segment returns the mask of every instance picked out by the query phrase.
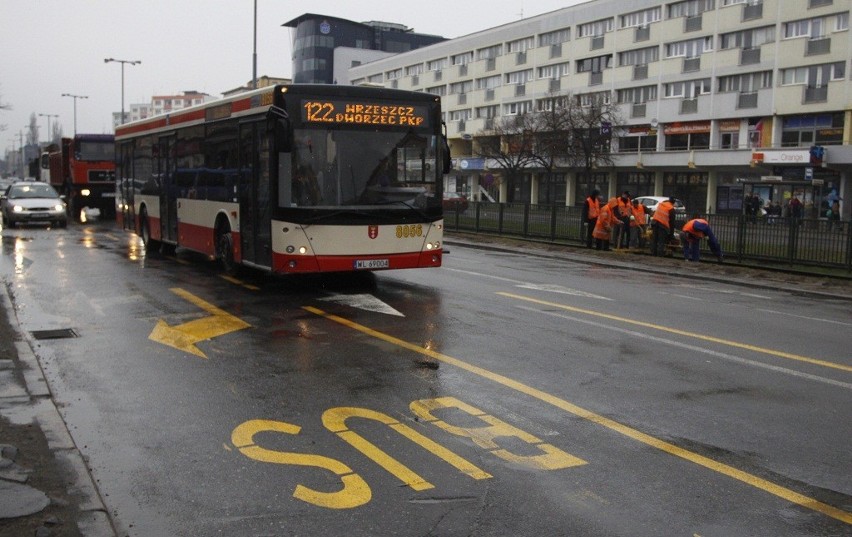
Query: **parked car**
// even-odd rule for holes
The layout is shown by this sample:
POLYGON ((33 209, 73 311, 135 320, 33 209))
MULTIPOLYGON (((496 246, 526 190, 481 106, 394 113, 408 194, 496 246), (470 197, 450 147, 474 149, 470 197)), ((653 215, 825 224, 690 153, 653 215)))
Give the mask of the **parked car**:
MULTIPOLYGON (((653 215, 659 203, 670 198, 667 196, 640 196, 633 199, 640 201, 639 202, 644 205, 649 215, 653 215)), ((679 198, 674 200, 675 220, 682 223, 686 221, 687 217, 686 207, 679 198)))
POLYGON ((18 181, 8 186, 0 197, 0 212, 3 224, 13 228, 19 223, 27 223, 36 222, 49 223, 62 227, 67 227, 67 210, 66 205, 54 188, 50 185, 42 182, 30 181, 18 181))
POLYGON ((456 192, 445 192, 443 196, 443 209, 449 211, 463 212, 468 209, 469 205, 468 199, 463 194, 456 192))

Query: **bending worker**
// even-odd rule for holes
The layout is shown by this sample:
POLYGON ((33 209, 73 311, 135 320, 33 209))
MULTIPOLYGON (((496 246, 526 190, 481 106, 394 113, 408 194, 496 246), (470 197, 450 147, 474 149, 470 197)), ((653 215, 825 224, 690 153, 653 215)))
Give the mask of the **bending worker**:
POLYGON ((652 229, 653 233, 652 237, 651 252, 653 256, 665 256, 667 245, 673 235, 674 205, 674 198, 670 197, 658 204, 652 218, 652 229))
POLYGON ((724 260, 721 247, 712 230, 707 220, 696 217, 685 223, 681 231, 681 241, 683 248, 684 258, 689 261, 699 261, 700 253, 700 241, 706 236, 708 240, 710 249, 720 263, 724 260))

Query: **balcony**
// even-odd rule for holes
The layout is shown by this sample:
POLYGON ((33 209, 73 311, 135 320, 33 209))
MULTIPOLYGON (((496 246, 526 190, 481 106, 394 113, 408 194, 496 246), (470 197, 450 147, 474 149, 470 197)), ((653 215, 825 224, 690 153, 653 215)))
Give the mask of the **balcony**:
POLYGON ((831 38, 825 37, 818 37, 809 39, 807 42, 805 54, 807 56, 825 54, 830 53, 831 45, 831 38))
POLYGON ((418 86, 420 83, 419 79, 419 75, 415 75, 411 77, 411 82, 412 86, 418 86))
POLYGON ((604 48, 604 36, 593 36, 590 41, 590 50, 596 50, 604 48))
POLYGON ((458 103, 456 104, 463 105, 467 104, 467 94, 465 93, 459 93, 458 96, 458 103))
POLYGON ((560 91, 561 87, 561 81, 558 79, 550 79, 549 82, 548 90, 551 92, 555 92, 560 91))
POLYGON ((742 22, 763 18, 763 2, 759 2, 753 4, 747 3, 743 8, 742 22))
POLYGON ((589 86, 601 85, 603 82, 603 72, 591 72, 590 75, 589 86))
POLYGON ((758 92, 741 92, 738 97, 737 105, 737 109, 743 109, 758 108, 758 92))
POLYGON ((634 38, 634 42, 646 41, 650 39, 650 26, 640 26, 636 28, 634 38))
POLYGON ((640 65, 635 65, 633 72, 633 80, 643 80, 648 78, 648 64, 642 64, 640 65))
POLYGON ((441 81, 442 79, 442 71, 440 70, 436 70, 434 73, 434 81, 441 81))
POLYGON ((526 52, 518 52, 516 56, 516 65, 522 65, 527 63, 527 56, 526 52))
POLYGON ((493 101, 495 97, 495 90, 492 88, 488 89, 486 89, 485 96, 485 101, 493 101))
POLYGON ((685 73, 699 71, 701 67, 701 60, 700 56, 695 56, 697 57, 684 58, 683 62, 682 73, 685 73))
POLYGON ((486 61, 486 71, 492 71, 496 70, 496 58, 488 58, 486 61))
POLYGON ((459 69, 458 76, 462 77, 468 75, 468 66, 465 64, 457 66, 459 67, 459 69))
POLYGON ((550 47, 550 58, 557 58, 562 57, 562 43, 558 43, 556 44, 552 44, 550 47))
POLYGON ((693 114, 698 112, 698 101, 697 97, 692 99, 685 99, 681 101, 680 112, 682 114, 693 114))
POLYGON ((516 97, 525 96, 526 94, 526 85, 524 84, 517 84, 515 88, 515 95, 516 97))
POLYGON ((702 29, 702 14, 690 16, 686 16, 684 27, 684 32, 688 32, 699 31, 702 29))
POLYGON ((760 63, 761 59, 761 49, 758 47, 754 48, 745 48, 741 50, 740 59, 740 65, 747 65, 756 64, 760 63))
POLYGON ((804 89, 803 104, 826 102, 828 99, 828 86, 814 87, 807 87, 804 89))
POLYGON ((809 0, 808 9, 811 9, 821 7, 829 6, 833 4, 833 0, 809 0))
POLYGON ((645 117, 646 115, 647 103, 633 103, 631 111, 631 118, 645 117))

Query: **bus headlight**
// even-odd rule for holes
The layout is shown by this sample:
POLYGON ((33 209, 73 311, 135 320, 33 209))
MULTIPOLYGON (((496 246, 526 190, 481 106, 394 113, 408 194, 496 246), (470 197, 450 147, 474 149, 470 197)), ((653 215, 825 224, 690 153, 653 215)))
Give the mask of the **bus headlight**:
POLYGON ((305 254, 307 252, 307 248, 303 246, 299 247, 299 253, 301 254, 305 254))
POLYGON ((88 189, 82 189, 80 192, 81 195, 85 197, 88 197, 91 193, 92 192, 88 189))

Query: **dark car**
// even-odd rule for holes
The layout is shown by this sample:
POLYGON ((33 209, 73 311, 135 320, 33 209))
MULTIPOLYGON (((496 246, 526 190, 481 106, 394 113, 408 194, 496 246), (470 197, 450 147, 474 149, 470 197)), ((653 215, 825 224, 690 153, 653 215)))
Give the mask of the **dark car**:
POLYGON ((52 186, 43 182, 31 181, 21 181, 11 184, 0 196, 0 212, 3 224, 13 228, 19 223, 29 223, 34 222, 49 223, 62 227, 67 226, 67 212, 66 205, 52 186))
POLYGON ((467 210, 469 205, 468 199, 463 194, 456 192, 445 192, 443 196, 443 209, 447 211, 463 212, 467 210))

